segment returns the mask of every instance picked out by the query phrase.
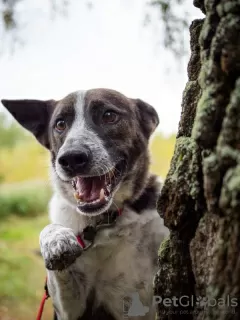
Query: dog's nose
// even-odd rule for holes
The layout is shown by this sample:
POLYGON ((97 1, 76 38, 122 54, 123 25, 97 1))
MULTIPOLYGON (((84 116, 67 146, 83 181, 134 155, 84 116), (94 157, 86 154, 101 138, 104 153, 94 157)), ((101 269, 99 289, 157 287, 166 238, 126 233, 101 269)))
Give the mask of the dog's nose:
POLYGON ((82 173, 83 171, 87 166, 90 161, 90 157, 91 155, 90 151, 86 148, 82 148, 81 150, 68 152, 59 157, 58 161, 61 166, 64 170, 69 172, 72 173, 82 173))

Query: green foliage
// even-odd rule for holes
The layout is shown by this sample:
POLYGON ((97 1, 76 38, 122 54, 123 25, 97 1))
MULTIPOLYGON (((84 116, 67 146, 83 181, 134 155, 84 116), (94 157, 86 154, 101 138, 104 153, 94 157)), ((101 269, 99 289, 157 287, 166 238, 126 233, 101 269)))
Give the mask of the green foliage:
MULTIPOLYGON (((0 19, 1 17, 3 28, 4 26, 5 31, 9 32, 10 31, 14 31, 14 29, 18 28, 18 18, 16 14, 15 15, 16 8, 15 8, 18 3, 23 0, 0 0, 0 8, 2 9, 0 13, 1 14, 0 19)), ((58 1, 53 0, 49 0, 49 6, 53 12, 62 13, 66 12, 64 11, 68 5, 69 0, 56 0, 58 1)))
POLYGON ((5 148, 12 148, 21 140, 27 139, 23 129, 21 129, 19 125, 14 122, 10 121, 12 122, 7 121, 5 114, 0 112, 0 149, 5 148))
POLYGON ((0 219, 5 218, 13 214, 21 216, 34 216, 42 212, 45 212, 47 208, 47 204, 50 198, 51 194, 51 189, 49 185, 45 182, 34 182, 36 183, 18 184, 11 186, 2 185, 0 188, 0 219))
MULTIPOLYGON (((159 21, 162 22, 163 30, 163 43, 167 49, 174 53, 177 57, 181 56, 185 53, 185 49, 184 36, 183 30, 187 30, 189 24, 188 13, 181 8, 187 7, 187 0, 154 0, 150 1, 146 0, 146 4, 149 4, 160 12, 160 17, 159 21)), ((18 18, 15 12, 17 3, 21 0, 0 0, 0 4, 4 3, 3 9, 1 13, 0 19, 2 19, 2 24, 5 32, 9 32, 13 33, 15 29, 18 29, 18 18)), ((56 1, 52 0, 49 0, 48 4, 51 11, 55 14, 65 14, 68 9, 68 5, 74 0, 60 0, 56 1)), ((92 8, 94 5, 95 1, 93 0, 92 1, 82 0, 86 3, 87 7, 92 8)), ((151 19, 149 18, 150 14, 146 13, 146 22, 151 19)), ((28 18, 26 16, 26 21, 28 18)))
POLYGON ((35 138, 29 136, 29 137, 17 144, 13 148, 0 151, 0 176, 2 176, 3 182, 14 183, 23 181, 28 180, 47 180, 48 174, 49 160, 48 162, 49 155, 46 149, 43 148, 40 144, 36 142, 35 138))
MULTIPOLYGON (((10 217, 1 222, 0 227, 0 288, 0 319, 28 320, 35 319, 36 315, 43 292, 43 288, 46 274, 44 266, 43 259, 35 254, 35 250, 39 248, 39 233, 48 222, 47 214, 44 214, 34 218, 10 217)), ((49 301, 45 306, 44 315, 44 319, 51 319, 52 315, 52 305, 49 301)))
POLYGON ((185 36, 184 31, 188 31, 188 26, 190 22, 189 19, 189 13, 184 9, 186 0, 153 0, 149 2, 151 6, 158 9, 163 28, 163 38, 164 46, 168 49, 173 52, 175 56, 180 57, 186 53, 185 44, 186 46, 185 40, 185 36))

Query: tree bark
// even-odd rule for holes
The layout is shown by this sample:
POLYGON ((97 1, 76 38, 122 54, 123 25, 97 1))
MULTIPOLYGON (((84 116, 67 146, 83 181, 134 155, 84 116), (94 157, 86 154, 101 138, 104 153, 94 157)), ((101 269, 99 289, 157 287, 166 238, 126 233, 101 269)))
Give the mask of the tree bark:
POLYGON ((236 319, 240 319, 240 207, 240 0, 194 0, 194 5, 200 8, 206 15, 205 20, 194 20, 190 28, 190 36, 191 56, 188 67, 189 80, 183 94, 182 111, 174 154, 169 171, 158 202, 158 210, 170 232, 170 236, 162 244, 159 251, 159 270, 155 278, 155 294, 163 299, 158 304, 157 319, 236 319))

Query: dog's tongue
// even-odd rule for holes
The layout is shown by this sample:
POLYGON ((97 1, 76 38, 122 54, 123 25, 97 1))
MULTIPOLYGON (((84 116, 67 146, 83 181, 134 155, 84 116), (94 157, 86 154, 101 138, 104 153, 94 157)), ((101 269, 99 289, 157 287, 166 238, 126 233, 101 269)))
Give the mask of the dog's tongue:
POLYGON ((91 202, 95 200, 104 198, 104 193, 105 179, 102 177, 88 177, 90 178, 77 177, 76 180, 76 190, 78 194, 79 199, 82 201, 87 202, 91 202))

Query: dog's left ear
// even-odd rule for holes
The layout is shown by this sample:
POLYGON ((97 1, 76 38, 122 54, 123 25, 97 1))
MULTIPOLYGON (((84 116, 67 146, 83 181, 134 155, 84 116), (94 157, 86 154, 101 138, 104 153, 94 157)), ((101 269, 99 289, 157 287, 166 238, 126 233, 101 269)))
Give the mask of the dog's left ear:
POLYGON ((159 119, 158 115, 156 111, 152 106, 145 102, 139 99, 134 99, 135 102, 139 112, 140 122, 141 127, 146 137, 149 138, 159 124, 159 119))
POLYGON ((1 102, 17 121, 26 129, 31 132, 42 145, 49 149, 50 147, 48 133, 48 127, 51 115, 53 111, 57 101, 51 100, 44 101, 40 100, 2 100, 1 102))

